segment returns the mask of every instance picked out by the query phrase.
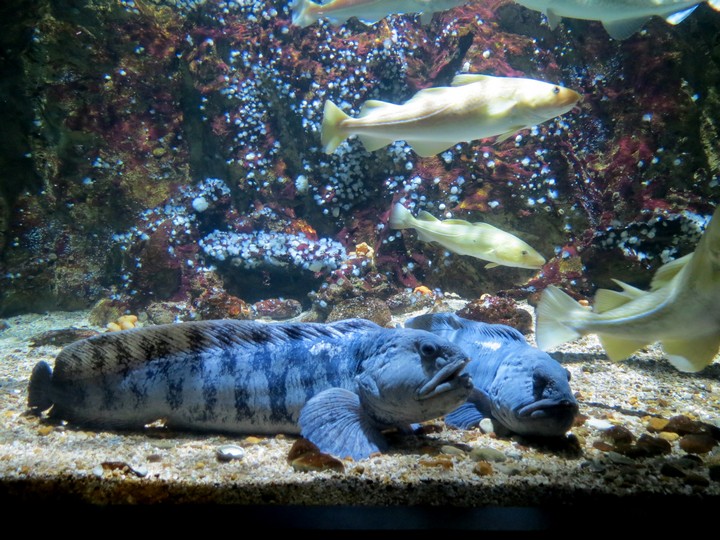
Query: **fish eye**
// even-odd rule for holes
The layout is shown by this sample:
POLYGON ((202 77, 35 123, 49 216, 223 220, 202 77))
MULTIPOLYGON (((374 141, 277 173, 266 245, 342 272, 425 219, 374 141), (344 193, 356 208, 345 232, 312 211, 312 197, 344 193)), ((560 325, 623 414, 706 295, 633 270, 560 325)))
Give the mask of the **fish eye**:
POLYGON ((560 88, 557 86, 556 85, 553 89, 553 93, 557 95, 558 94, 560 93, 560 88))
POLYGON ((438 355, 438 350, 435 344, 429 343, 423 343, 420 347, 420 352, 422 356, 427 357, 434 357, 438 355))
POLYGON ((570 381, 571 379, 571 375, 570 371, 566 369, 567 376, 567 380, 570 381))
POLYGON ((523 250, 522 249, 521 254, 524 256, 528 255, 528 251, 527 250, 523 250))

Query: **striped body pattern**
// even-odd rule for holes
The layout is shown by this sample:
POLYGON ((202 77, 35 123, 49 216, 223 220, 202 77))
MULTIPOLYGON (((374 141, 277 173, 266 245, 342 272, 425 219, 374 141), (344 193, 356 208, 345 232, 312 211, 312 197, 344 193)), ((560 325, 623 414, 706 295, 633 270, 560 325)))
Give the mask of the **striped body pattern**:
MULTIPOLYGON (((365 320, 348 320, 326 325, 305 323, 266 324, 249 321, 222 320, 155 326, 101 335, 71 344, 57 356, 54 371, 43 361, 36 366, 30 381, 29 407, 37 412, 51 407, 50 416, 81 425, 102 428, 136 429, 161 418, 174 429, 264 434, 279 433, 303 434, 315 443, 325 437, 311 434, 324 429, 333 432, 332 420, 340 414, 335 410, 323 427, 315 419, 326 409, 350 407, 355 424, 370 426, 377 447, 383 446, 379 431, 385 427, 402 426, 440 416, 464 400, 469 392, 468 376, 459 376, 467 357, 454 346, 426 332, 385 329, 365 320), (356 409, 332 394, 322 397, 330 389, 347 392, 356 409), (309 401, 316 415, 306 414, 301 423, 301 412, 309 401)), ((334 448, 338 435, 334 433, 323 451, 363 457, 367 449, 334 448)))

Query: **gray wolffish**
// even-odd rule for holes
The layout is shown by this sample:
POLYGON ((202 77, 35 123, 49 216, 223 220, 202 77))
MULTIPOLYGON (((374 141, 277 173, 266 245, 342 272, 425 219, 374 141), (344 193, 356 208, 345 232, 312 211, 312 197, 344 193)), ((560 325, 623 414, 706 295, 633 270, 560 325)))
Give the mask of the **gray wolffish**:
POLYGON ((564 435, 572 425, 578 410, 578 405, 569 385, 570 373, 547 354, 529 345, 520 332, 508 326, 497 324, 490 324, 464 319, 450 313, 420 315, 406 322, 406 327, 428 330, 461 347, 472 358, 464 371, 472 377, 474 390, 467 402, 444 417, 449 426, 465 429, 478 425, 482 419, 488 417, 494 420, 496 425, 510 432, 528 436, 555 437, 564 435))
POLYGON ((29 385, 29 407, 38 414, 51 407, 50 416, 81 425, 98 428, 138 429, 161 418, 174 429, 261 434, 289 433, 303 435, 326 453, 360 459, 388 448, 381 430, 392 427, 407 428, 412 424, 439 417, 464 402, 473 387, 469 376, 461 373, 468 360, 466 354, 448 341, 425 331, 384 329, 366 320, 353 319, 330 324, 295 323, 275 324, 230 320, 205 321, 146 327, 92 337, 69 345, 56 358, 54 372, 45 361, 35 365, 29 385))

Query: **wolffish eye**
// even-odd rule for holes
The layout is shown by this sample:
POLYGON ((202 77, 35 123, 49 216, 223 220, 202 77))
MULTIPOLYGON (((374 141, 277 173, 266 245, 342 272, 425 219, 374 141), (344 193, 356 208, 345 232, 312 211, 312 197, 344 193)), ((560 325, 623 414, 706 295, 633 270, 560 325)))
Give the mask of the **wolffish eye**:
POLYGON ((560 92, 560 88, 557 86, 556 85, 553 89, 553 93, 555 94, 559 94, 560 92))
POLYGON ((571 379, 571 375, 570 371, 566 369, 567 376, 567 380, 570 381, 571 379))
POLYGON ((438 354, 438 349, 435 344, 426 342, 420 345, 420 353, 423 357, 430 358, 435 358, 438 354))

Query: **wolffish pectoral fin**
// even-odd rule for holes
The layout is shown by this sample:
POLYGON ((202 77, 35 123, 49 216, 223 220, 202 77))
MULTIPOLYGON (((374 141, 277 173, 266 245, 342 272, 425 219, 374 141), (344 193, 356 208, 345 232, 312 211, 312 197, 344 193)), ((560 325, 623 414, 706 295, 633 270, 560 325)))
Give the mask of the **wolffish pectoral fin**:
POLYGON ((302 436, 314 443, 321 451, 340 457, 349 456, 356 460, 365 458, 375 452, 387 450, 387 443, 380 431, 362 408, 358 394, 339 388, 331 388, 316 395, 307 402, 301 411, 299 421, 302 436))
POLYGON ((417 141, 405 140, 420 157, 429 157, 434 156, 444 151, 453 146, 456 143, 449 143, 445 141, 440 142, 432 141, 417 141))
POLYGON ((647 341, 643 341, 620 338, 604 335, 600 336, 598 336, 607 356, 613 361, 617 362, 628 358, 638 350, 650 343, 647 341))
POLYGON ((712 335, 685 340, 663 340, 661 343, 663 349, 672 365, 680 371, 687 372, 696 372, 701 370, 712 362, 720 347, 720 335, 712 335))
POLYGON ((445 423, 450 427, 461 429, 469 429, 476 426, 486 417, 490 417, 490 397, 484 392, 475 388, 466 402, 445 416, 445 423))

